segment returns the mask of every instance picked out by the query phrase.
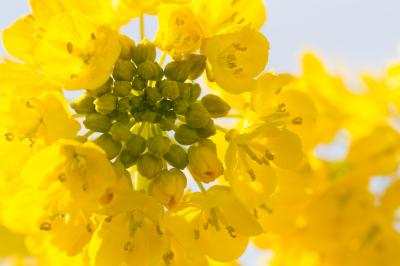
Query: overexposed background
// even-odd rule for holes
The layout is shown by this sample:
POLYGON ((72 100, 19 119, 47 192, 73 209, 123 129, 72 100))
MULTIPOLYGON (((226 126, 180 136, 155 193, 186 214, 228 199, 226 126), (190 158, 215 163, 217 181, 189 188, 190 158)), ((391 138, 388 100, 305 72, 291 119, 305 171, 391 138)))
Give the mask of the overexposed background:
MULTIPOLYGON (((363 71, 382 72, 388 62, 395 59, 400 59, 400 0, 293 0, 265 0, 268 10, 268 20, 262 30, 271 42, 269 68, 273 68, 278 72, 298 72, 300 54, 310 49, 322 56, 330 67, 337 68, 353 73, 363 71)), ((28 0, 0 0, 0 29, 4 29, 20 16, 29 13, 28 0)), ((266 265, 265 259, 260 259, 260 252, 251 247, 241 260, 246 265, 266 265)), ((147 18, 146 35, 151 39, 156 30, 155 19, 147 18)), ((136 22, 124 28, 124 32, 132 36, 139 30, 136 22)), ((0 56, 7 56, 1 44, 0 49, 0 56)))

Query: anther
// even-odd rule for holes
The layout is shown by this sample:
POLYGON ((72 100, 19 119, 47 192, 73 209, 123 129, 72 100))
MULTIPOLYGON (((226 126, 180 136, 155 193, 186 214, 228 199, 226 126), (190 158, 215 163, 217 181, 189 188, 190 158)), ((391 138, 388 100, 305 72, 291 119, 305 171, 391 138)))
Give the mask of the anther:
POLYGON ((58 176, 58 180, 61 182, 65 182, 66 180, 66 174, 64 173, 60 173, 58 176))
POLYGON ((51 225, 50 223, 46 222, 42 223, 40 225, 40 230, 45 231, 50 231, 52 226, 51 225))
POLYGON ((200 237, 200 231, 197 229, 195 229, 194 232, 195 239, 198 240, 200 237))
POLYGON ((266 150, 265 153, 265 157, 269 160, 274 160, 274 155, 268 150, 266 150))
POLYGON ((247 172, 251 178, 252 181, 254 182, 256 180, 256 176, 253 170, 252 169, 248 169, 250 170, 247 170, 247 172))
POLYGON ((302 117, 297 117, 293 119, 292 122, 294 124, 298 125, 302 124, 303 120, 302 117))
POLYGON ((86 229, 89 233, 93 233, 94 230, 93 229, 92 223, 91 225, 90 223, 86 225, 86 229))
POLYGON ((232 46, 237 50, 242 51, 246 51, 247 49, 247 47, 243 46, 242 47, 240 43, 233 43, 232 46))
POLYGON ((174 257, 174 253, 172 251, 168 251, 167 253, 163 255, 163 259, 166 265, 170 265, 170 264, 174 257))
POLYGON ((235 229, 231 226, 230 226, 226 227, 226 228, 229 234, 232 238, 236 238, 237 237, 235 229))
POLYGON ((129 242, 126 242, 124 246, 124 250, 128 252, 132 252, 134 248, 134 246, 131 242, 127 241, 129 242))
POLYGON ((91 38, 92 40, 96 40, 97 39, 95 33, 91 33, 91 38))
POLYGON ((163 235, 163 233, 161 229, 160 225, 157 225, 156 230, 159 235, 163 235))
POLYGON ((13 133, 9 132, 8 132, 4 134, 5 140, 10 142, 14 140, 14 136, 13 133))
POLYGON ((104 221, 110 223, 112 221, 113 217, 111 216, 107 216, 109 217, 106 217, 104 221))
POLYGON ((284 103, 280 103, 277 108, 277 111, 280 112, 286 112, 287 108, 286 110, 286 105, 284 103))
POLYGON ((73 44, 70 42, 68 42, 67 45, 67 49, 68 53, 72 54, 73 52, 73 44))

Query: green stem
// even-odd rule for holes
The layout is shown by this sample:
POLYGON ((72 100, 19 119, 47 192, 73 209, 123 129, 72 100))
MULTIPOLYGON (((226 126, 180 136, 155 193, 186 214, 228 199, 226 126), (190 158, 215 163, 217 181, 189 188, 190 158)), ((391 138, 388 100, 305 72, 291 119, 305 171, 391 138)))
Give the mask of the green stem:
POLYGON ((224 133, 227 133, 229 130, 216 124, 215 123, 215 128, 220 131, 224 133))
POLYGON ((205 193, 206 191, 206 190, 201 182, 200 182, 195 179, 194 179, 196 183, 202 192, 205 193))
POLYGON ((144 15, 143 12, 140 16, 140 39, 143 40, 145 36, 145 24, 144 26, 145 22, 144 15))
POLYGON ((167 54, 168 53, 164 51, 161 56, 160 60, 159 61, 159 65, 162 66, 166 58, 167 54))

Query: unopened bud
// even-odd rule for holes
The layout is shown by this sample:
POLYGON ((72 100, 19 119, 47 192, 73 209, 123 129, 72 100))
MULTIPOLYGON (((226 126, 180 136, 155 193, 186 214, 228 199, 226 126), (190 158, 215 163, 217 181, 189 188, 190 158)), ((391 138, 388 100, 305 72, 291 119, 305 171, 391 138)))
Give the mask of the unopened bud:
POLYGON ((121 49, 120 58, 126 60, 130 60, 131 58, 136 45, 135 46, 135 42, 127 36, 125 35, 120 35, 119 38, 120 45, 121 49))
POLYGON ((119 156, 119 160, 121 161, 125 168, 128 168, 136 164, 137 160, 138 160, 138 156, 134 156, 129 153, 129 151, 125 150, 123 150, 119 156))
POLYGON ((111 120, 108 116, 96 113, 92 113, 92 114, 87 115, 85 121, 84 119, 83 123, 87 129, 97 132, 101 132, 105 133, 109 131, 111 127, 111 120))
POLYGON ((162 82, 161 80, 160 87, 161 93, 163 97, 168 99, 173 100, 177 99, 180 95, 179 87, 176 81, 168 80, 163 80, 162 82))
POLYGON ((197 100, 201 93, 201 88, 199 84, 195 83, 193 83, 192 85, 191 83, 190 92, 190 96, 189 101, 191 102, 195 102, 197 100))
POLYGON ((141 94, 140 96, 134 96, 130 98, 131 108, 131 112, 134 113, 140 111, 144 110, 143 109, 144 103, 143 105, 144 98, 141 94))
POLYGON ((191 64, 190 62, 186 60, 181 60, 183 61, 175 61, 168 63, 165 67, 164 73, 167 78, 171 80, 178 81, 186 81, 190 73, 191 68, 191 64))
POLYGON ((185 114, 189 106, 189 104, 188 102, 184 100, 179 98, 180 99, 175 100, 173 104, 174 111, 178 114, 185 114))
POLYGON ((202 138, 208 138, 216 134, 216 128, 212 119, 210 119, 210 120, 206 127, 202 128, 200 128, 196 129, 197 134, 202 138))
POLYGON ((133 89, 138 91, 142 90, 147 87, 147 80, 145 80, 140 77, 134 77, 136 78, 132 81, 132 85, 133 89))
POLYGON ((115 110, 117 106, 118 98, 114 95, 110 93, 106 93, 101 96, 94 101, 96 111, 101 114, 107 115, 115 110))
POLYGON ((161 67, 156 63, 152 61, 146 60, 145 62, 141 63, 138 67, 138 68, 137 72, 140 77, 145 80, 159 80, 161 79, 163 75, 163 71, 161 67))
POLYGON ((148 139, 147 142, 148 151, 154 155, 160 157, 161 157, 166 153, 168 152, 171 142, 169 138, 161 135, 157 135, 148 139))
POLYGON ((212 117, 216 118, 223 117, 227 115, 230 109, 230 107, 226 102, 216 95, 208 94, 201 99, 201 101, 204 107, 205 107, 212 117))
POLYGON ((181 98, 186 101, 189 101, 191 97, 191 85, 187 83, 182 82, 178 82, 179 89, 180 93, 180 98, 181 98))
POLYGON ((145 177, 149 179, 152 179, 157 177, 161 172, 163 168, 163 164, 162 159, 159 158, 151 154, 147 153, 140 156, 137 163, 137 168, 140 174, 145 177))
POLYGON ((190 145, 196 142, 199 138, 199 137, 195 129, 189 127, 188 125, 182 124, 176 129, 174 137, 177 142, 183 145, 190 145))
POLYGON ((157 113, 153 111, 144 111, 141 116, 142 121, 151 122, 151 123, 155 122, 160 119, 158 113, 157 113))
POLYGON ((125 112, 113 111, 115 112, 113 112, 107 116, 111 117, 110 118, 119 122, 125 123, 125 124, 129 123, 130 119, 129 115, 125 112))
POLYGON ((145 38, 142 42, 137 45, 133 52, 133 61, 138 65, 146 61, 147 60, 151 61, 155 61, 156 55, 156 49, 155 45, 146 39, 145 38))
POLYGON ((118 96, 121 97, 125 97, 131 94, 131 90, 133 89, 131 83, 128 81, 116 81, 114 84, 113 93, 118 96))
POLYGON ((154 104, 161 100, 162 98, 162 96, 158 89, 159 88, 153 87, 148 87, 146 90, 146 94, 147 98, 145 98, 154 104))
POLYGON ((205 145, 194 146, 190 147, 188 152, 189 164, 189 169, 191 173, 196 180, 201 182, 208 183, 213 181, 221 175, 223 174, 223 166, 221 162, 217 156, 216 152, 209 147, 205 145))
POLYGON ((131 61, 128 60, 118 59, 116 63, 115 64, 113 72, 113 76, 115 80, 126 81, 132 81, 135 73, 136 71, 136 69, 134 65, 131 61))
POLYGON ((159 123, 161 130, 166 131, 168 131, 174 129, 176 120, 176 116, 170 115, 165 115, 163 116, 162 116, 159 122, 159 123))
POLYGON ((110 134, 114 137, 113 138, 119 141, 128 141, 131 135, 130 129, 132 125, 121 122, 118 122, 113 124, 110 130, 110 134))
POLYGON ((179 169, 184 169, 188 164, 188 157, 186 151, 180 146, 176 144, 172 144, 170 147, 169 151, 164 155, 164 158, 170 165, 179 169))
POLYGON ((136 134, 132 134, 129 139, 127 143, 127 149, 131 155, 136 156, 138 156, 144 152, 146 148, 146 140, 141 136, 136 134))
POLYGON ((186 176, 180 170, 173 168, 172 170, 166 171, 161 172, 160 176, 151 182, 149 188, 149 194, 156 199, 162 204, 169 209, 174 208, 178 204, 182 197, 187 184, 186 176))
POLYGON ((87 94, 83 94, 83 95, 76 99, 71 103, 71 108, 73 108, 76 113, 81 114, 87 114, 95 112, 94 98, 91 96, 87 94))
POLYGON ((95 143, 99 146, 106 152, 108 159, 112 159, 116 157, 120 152, 122 146, 120 142, 114 139, 113 138, 110 134, 104 134, 95 140, 94 139, 94 143, 95 143))
POLYGON ((189 54, 186 59, 191 62, 190 74, 188 78, 191 80, 194 80, 198 78, 202 75, 206 68, 206 58, 204 55, 194 54, 189 54))
POLYGON ((111 91, 113 84, 113 80, 110 78, 106 83, 99 87, 95 89, 91 90, 87 90, 87 93, 92 96, 94 97, 98 97, 102 95, 111 91))
POLYGON ((190 128, 202 128, 206 127, 211 119, 211 117, 207 110, 202 104, 197 102, 190 105, 185 115, 186 119, 186 122, 190 128))
POLYGON ((129 110, 131 106, 130 105, 130 99, 127 97, 123 98, 122 98, 118 100, 117 107, 117 111, 121 112, 125 112, 129 110))

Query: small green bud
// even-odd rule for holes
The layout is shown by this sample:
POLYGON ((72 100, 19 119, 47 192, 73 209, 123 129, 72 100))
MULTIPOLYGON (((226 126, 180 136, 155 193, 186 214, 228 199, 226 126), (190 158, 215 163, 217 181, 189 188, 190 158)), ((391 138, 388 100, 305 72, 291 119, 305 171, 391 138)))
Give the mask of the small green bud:
POLYGON ((161 157, 166 153, 168 152, 171 142, 169 138, 161 135, 157 135, 148 139, 147 142, 148 151, 154 155, 160 157, 161 157))
POLYGON ((161 79, 163 75, 163 71, 161 67, 156 63, 155 62, 146 60, 146 61, 142 63, 138 66, 138 70, 137 72, 139 76, 145 80, 159 80, 161 79))
POLYGON ((132 81, 133 78, 136 71, 136 68, 132 62, 127 60, 120 59, 119 58, 115 64, 113 72, 113 76, 115 80, 118 80, 123 81, 121 80, 128 81, 132 81))
POLYGON ((109 131, 111 127, 111 120, 108 116, 96 113, 92 113, 92 114, 87 115, 85 121, 84 119, 83 123, 87 129, 97 132, 102 132, 104 133, 109 131))
POLYGON ((189 101, 191 102, 195 102, 200 95, 201 93, 201 88, 199 84, 195 83, 193 83, 192 85, 191 83, 190 92, 190 96, 189 101))
POLYGON ((114 95, 110 93, 106 93, 101 96, 94 101, 96 111, 101 114, 105 114, 104 115, 108 114, 112 112, 116 109, 118 100, 118 98, 114 95))
POLYGON ((187 83, 182 82, 178 82, 179 89, 180 93, 180 98, 184 99, 185 101, 189 101, 189 100, 191 97, 191 85, 187 83))
POLYGON ((162 112, 166 112, 172 109, 173 105, 173 102, 169 100, 163 99, 158 103, 158 105, 157 106, 159 111, 162 112))
POLYGON ((138 65, 146 61, 147 60, 151 61, 155 61, 156 55, 156 49, 155 45, 146 39, 145 38, 142 42, 137 45, 133 52, 133 61, 138 65))
POLYGON ((122 146, 120 142, 114 139, 113 138, 110 134, 104 134, 95 140, 94 139, 94 143, 95 143, 99 146, 106 152, 108 159, 110 159, 110 160, 116 157, 120 152, 122 146))
POLYGON ((119 122, 125 123, 125 124, 129 123, 130 119, 129 114, 125 112, 115 111, 108 115, 110 118, 119 122))
POLYGON ((126 60, 130 60, 132 56, 132 54, 135 48, 135 42, 127 36, 125 35, 120 35, 119 37, 119 41, 121 49, 120 58, 126 60))
POLYGON ((189 106, 189 103, 186 101, 182 99, 178 99, 174 101, 173 105, 174 111, 178 114, 185 114, 189 106))
POLYGON ((208 138, 216 134, 216 128, 212 119, 210 119, 210 120, 206 127, 202 128, 200 128, 196 129, 197 134, 202 138, 208 138))
POLYGON ((79 114, 87 114, 95 112, 94 98, 91 96, 87 94, 83 94, 83 95, 73 101, 70 105, 72 109, 74 109, 75 112, 79 114))
POLYGON ((144 152, 146 148, 146 140, 141 136, 136 134, 132 134, 129 139, 127 143, 127 149, 131 155, 136 156, 138 156, 144 152))
POLYGON ((148 87, 146 90, 147 101, 148 100, 154 104, 162 99, 162 96, 158 89, 159 88, 152 87, 148 87))
POLYGON ((113 92, 116 96, 123 97, 127 96, 131 94, 131 90, 133 89, 130 82, 128 81, 116 81, 114 84, 113 92))
POLYGON ((176 129, 174 137, 177 142, 183 145, 190 145, 196 142, 199 138, 198 134, 197 134, 196 130, 195 130, 184 124, 182 124, 176 129))
POLYGON ((143 106, 144 106, 143 101, 144 103, 144 97, 142 96, 134 96, 130 98, 131 108, 131 112, 134 113, 142 110, 143 106))
POLYGON ((189 54, 186 59, 191 62, 190 74, 188 78, 191 80, 194 80, 198 78, 202 75, 206 68, 206 56, 202 55, 194 54, 189 54))
POLYGON ((151 122, 155 122, 157 120, 158 114, 156 112, 150 111, 144 111, 141 116, 142 121, 151 122))
POLYGON ((163 80, 162 82, 161 80, 160 87, 161 93, 163 97, 172 100, 174 100, 178 98, 180 94, 179 89, 179 87, 176 81, 168 80, 163 80))
POLYGON ((165 115, 163 116, 162 116, 160 121, 159 123, 161 130, 166 131, 168 131, 174 129, 175 125, 176 117, 174 116, 165 115))
POLYGON ((175 61, 168 63, 165 67, 164 73, 167 78, 171 80, 178 81, 185 81, 188 77, 190 73, 191 68, 191 64, 190 62, 186 60, 181 60, 183 61, 175 61))
POLYGON ((194 128, 205 128, 211 119, 210 115, 205 107, 203 107, 201 103, 196 102, 190 105, 185 115, 186 121, 189 127, 194 128))
POLYGON ((139 156, 134 156, 130 154, 127 150, 124 150, 120 153, 119 158, 120 162, 121 161, 125 168, 128 168, 132 166, 137 163, 138 157, 139 156))
POLYGON ((131 135, 130 129, 132 125, 121 122, 117 122, 113 124, 110 130, 110 132, 113 138, 119 141, 128 141, 131 135))
POLYGON ((134 90, 138 91, 142 90, 147 87, 147 81, 143 79, 140 77, 135 77, 135 78, 132 82, 132 86, 134 90))
POLYGON ((90 95, 94 97, 98 97, 106 93, 111 91, 113 84, 113 80, 110 78, 108 81, 98 88, 97 88, 93 90, 87 90, 87 93, 90 95))
POLYGON ((186 151, 180 146, 176 144, 172 144, 170 147, 169 151, 164 155, 164 158, 170 165, 179 169, 184 169, 188 164, 188 157, 186 151))
POLYGON ((149 179, 153 179, 157 177, 162 171, 163 167, 163 163, 161 159, 151 154, 147 153, 140 156, 137 163, 137 168, 140 174, 145 177, 149 179))
POLYGON ((216 118, 223 117, 227 115, 230 109, 230 107, 226 102, 216 95, 208 94, 201 99, 201 101, 204 107, 205 107, 212 117, 216 118))
POLYGON ((128 97, 124 97, 124 98, 119 99, 117 105, 117 111, 121 112, 125 112, 129 110, 131 106, 130 105, 130 99, 128 97))

